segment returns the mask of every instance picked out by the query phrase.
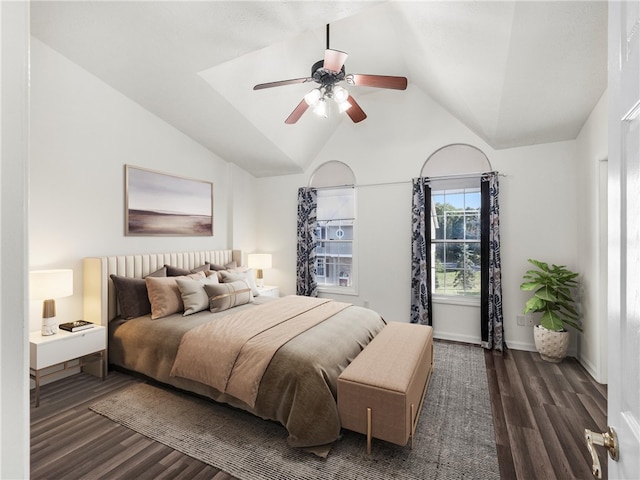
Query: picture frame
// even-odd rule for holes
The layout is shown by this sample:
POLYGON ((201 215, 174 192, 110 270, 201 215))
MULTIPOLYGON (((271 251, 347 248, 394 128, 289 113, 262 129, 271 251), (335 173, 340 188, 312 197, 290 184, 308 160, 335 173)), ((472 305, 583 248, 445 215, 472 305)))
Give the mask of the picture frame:
POLYGON ((125 236, 213 236, 213 183, 201 180, 193 179, 129 165, 125 165, 125 236))

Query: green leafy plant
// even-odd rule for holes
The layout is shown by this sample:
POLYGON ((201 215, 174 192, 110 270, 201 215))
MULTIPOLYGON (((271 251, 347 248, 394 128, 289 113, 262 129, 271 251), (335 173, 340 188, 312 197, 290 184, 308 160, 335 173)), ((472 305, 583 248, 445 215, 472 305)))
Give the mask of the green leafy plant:
POLYGON ((579 274, 569 270, 564 266, 552 265, 532 259, 527 260, 537 268, 527 271, 523 277, 524 281, 519 288, 524 291, 534 291, 533 295, 525 304, 524 313, 542 312, 543 314, 540 320, 540 325, 549 330, 556 331, 563 331, 566 324, 582 332, 578 313, 574 307, 575 301, 572 295, 571 289, 579 285, 575 279, 579 274))

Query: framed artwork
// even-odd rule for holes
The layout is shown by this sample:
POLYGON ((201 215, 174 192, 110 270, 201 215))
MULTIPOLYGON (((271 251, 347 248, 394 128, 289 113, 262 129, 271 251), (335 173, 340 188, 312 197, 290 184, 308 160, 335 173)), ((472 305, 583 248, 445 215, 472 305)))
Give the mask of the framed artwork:
POLYGON ((130 236, 213 236, 213 183, 199 180, 185 178, 146 169, 125 165, 125 235, 130 236))

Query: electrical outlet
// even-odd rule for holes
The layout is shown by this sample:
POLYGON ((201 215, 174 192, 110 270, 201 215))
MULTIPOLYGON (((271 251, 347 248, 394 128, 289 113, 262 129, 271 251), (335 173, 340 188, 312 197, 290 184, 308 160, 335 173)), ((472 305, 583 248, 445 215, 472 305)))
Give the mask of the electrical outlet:
POLYGON ((528 314, 524 316, 525 326, 528 326, 533 327, 534 325, 534 323, 532 315, 528 314))
POLYGON ((517 325, 520 326, 525 326, 525 316, 523 315, 517 315, 517 325))
POLYGON ((363 303, 363 305, 365 308, 369 308, 369 301, 367 300, 366 299, 363 303))

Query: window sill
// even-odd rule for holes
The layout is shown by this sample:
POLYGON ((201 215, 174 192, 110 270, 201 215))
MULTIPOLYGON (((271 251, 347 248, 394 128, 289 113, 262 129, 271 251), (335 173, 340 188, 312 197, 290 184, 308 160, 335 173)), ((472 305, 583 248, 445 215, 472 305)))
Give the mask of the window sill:
POLYGON ((448 296, 442 295, 432 295, 432 303, 454 305, 474 307, 480 307, 481 302, 479 297, 448 296))
POLYGON ((319 286, 318 289, 319 293, 334 294, 342 295, 357 296, 358 292, 354 288, 348 287, 323 287, 319 286))

